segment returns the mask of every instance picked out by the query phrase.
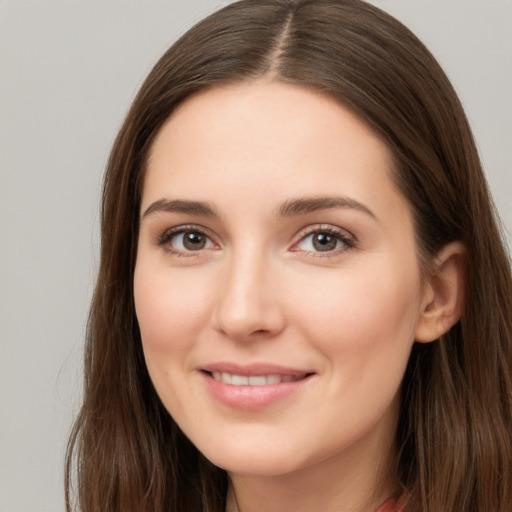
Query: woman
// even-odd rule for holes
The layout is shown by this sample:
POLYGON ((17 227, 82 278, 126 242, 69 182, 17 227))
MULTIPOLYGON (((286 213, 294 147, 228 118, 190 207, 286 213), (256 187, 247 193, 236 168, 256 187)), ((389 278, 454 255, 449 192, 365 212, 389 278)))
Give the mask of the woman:
POLYGON ((233 3, 192 28, 157 63, 135 100, 116 141, 108 165, 103 195, 101 265, 91 311, 86 351, 84 401, 68 449, 68 509, 72 508, 69 489, 76 455, 78 508, 84 511, 215 511, 294 510, 504 512, 512 509, 512 353, 512 275, 469 126, 454 91, 433 57, 405 27, 379 10, 358 0, 258 0, 233 3))

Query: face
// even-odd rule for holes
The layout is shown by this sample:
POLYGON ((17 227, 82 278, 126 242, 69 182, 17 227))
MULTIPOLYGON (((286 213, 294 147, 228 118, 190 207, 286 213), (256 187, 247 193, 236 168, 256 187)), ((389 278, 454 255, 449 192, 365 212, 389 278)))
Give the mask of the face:
POLYGON ((236 475, 283 475, 329 463, 341 464, 356 458, 362 464, 374 464, 392 444, 396 428, 399 389, 424 303, 410 208, 392 181, 393 163, 386 145, 361 121, 341 104, 308 90, 278 83, 259 82, 216 88, 190 98, 174 112, 158 134, 151 151, 143 189, 139 243, 134 282, 135 304, 148 371, 162 402, 186 435, 212 462, 236 475))

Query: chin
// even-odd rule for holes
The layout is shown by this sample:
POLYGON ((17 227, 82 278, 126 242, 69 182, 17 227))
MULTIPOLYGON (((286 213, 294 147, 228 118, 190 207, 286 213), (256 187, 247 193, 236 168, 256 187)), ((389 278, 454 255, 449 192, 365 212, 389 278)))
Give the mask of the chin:
POLYGON ((215 465, 232 474, 260 476, 276 476, 286 474, 292 472, 301 466, 300 461, 292 455, 294 451, 280 450, 276 449, 268 444, 259 444, 256 446, 244 446, 234 443, 224 443, 218 442, 215 447, 208 447, 201 451, 206 458, 215 465))
POLYGON ((297 469, 288 464, 284 465, 281 458, 268 457, 262 458, 260 453, 260 458, 256 458, 247 453, 243 458, 238 455, 231 457, 227 457, 223 456, 216 458, 207 457, 212 463, 231 474, 265 477, 274 477, 290 473, 297 469))

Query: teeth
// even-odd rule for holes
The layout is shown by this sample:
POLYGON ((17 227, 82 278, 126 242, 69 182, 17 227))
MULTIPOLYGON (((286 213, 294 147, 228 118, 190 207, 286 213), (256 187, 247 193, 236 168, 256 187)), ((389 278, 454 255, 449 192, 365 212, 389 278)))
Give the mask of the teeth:
POLYGON ((224 383, 239 386, 249 385, 254 386, 260 386, 276 384, 283 382, 291 382, 299 380, 305 377, 307 375, 285 375, 273 374, 269 375, 247 376, 231 374, 226 372, 213 372, 212 377, 216 380, 221 381, 224 383))
POLYGON ((266 384, 266 377, 264 376, 252 376, 248 378, 248 384, 250 385, 257 386, 261 386, 266 384))
POLYGON ((248 376, 244 376, 232 375, 231 384, 234 385, 248 385, 249 383, 249 378, 248 376))

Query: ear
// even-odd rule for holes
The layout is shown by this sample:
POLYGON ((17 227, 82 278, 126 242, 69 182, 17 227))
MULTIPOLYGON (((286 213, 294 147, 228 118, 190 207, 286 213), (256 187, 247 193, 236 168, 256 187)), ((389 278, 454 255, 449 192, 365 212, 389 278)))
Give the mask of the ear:
POLYGON ((461 317, 465 300, 466 250, 463 244, 459 242, 452 242, 443 248, 436 258, 429 273, 425 278, 422 309, 419 318, 415 334, 416 341, 423 343, 434 341, 447 332, 461 317))

